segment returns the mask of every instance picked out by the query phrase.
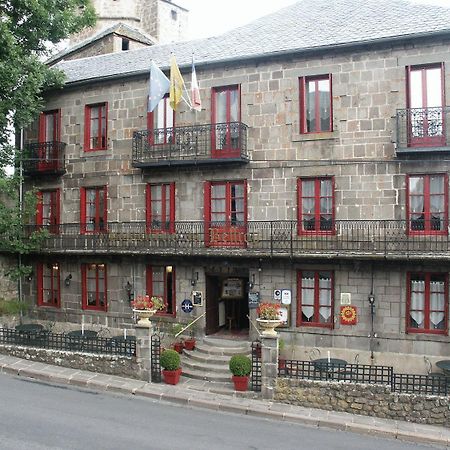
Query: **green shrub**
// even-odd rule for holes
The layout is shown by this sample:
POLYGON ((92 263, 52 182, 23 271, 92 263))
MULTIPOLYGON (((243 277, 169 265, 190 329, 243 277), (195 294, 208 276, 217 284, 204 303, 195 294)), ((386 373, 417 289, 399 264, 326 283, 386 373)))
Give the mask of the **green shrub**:
POLYGON ((252 367, 251 366, 251 361, 249 357, 245 355, 235 355, 230 358, 229 364, 229 368, 234 376, 246 376, 250 375, 252 367))
POLYGON ((161 354, 160 361, 161 366, 166 370, 173 371, 179 369, 180 365, 180 356, 175 350, 167 349, 168 350, 164 350, 161 354))
POLYGON ((18 315, 21 313, 19 312, 25 313, 28 309, 28 305, 23 302, 21 302, 18 300, 0 300, 0 315, 18 315))

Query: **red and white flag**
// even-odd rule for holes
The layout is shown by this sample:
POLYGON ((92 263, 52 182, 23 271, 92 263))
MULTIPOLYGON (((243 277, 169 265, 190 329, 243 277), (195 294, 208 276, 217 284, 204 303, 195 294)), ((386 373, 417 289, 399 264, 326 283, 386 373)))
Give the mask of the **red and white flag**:
POLYGON ((199 87, 196 74, 194 62, 194 58, 192 56, 192 70, 191 91, 191 108, 196 110, 199 111, 201 110, 201 103, 199 87))

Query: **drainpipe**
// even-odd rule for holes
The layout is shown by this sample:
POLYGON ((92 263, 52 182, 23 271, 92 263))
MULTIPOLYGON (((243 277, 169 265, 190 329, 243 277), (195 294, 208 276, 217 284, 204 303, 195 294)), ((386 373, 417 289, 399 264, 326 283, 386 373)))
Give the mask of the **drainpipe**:
MULTIPOLYGON (((19 173, 19 213, 20 223, 22 227, 23 196, 23 154, 24 138, 23 127, 20 130, 20 142, 19 173)), ((22 275, 21 271, 22 265, 22 256, 19 251, 18 258, 18 267, 19 271, 18 286, 18 292, 19 302, 22 303, 23 301, 23 296, 22 275)), ((20 310, 20 323, 22 323, 23 319, 22 307, 20 310)))

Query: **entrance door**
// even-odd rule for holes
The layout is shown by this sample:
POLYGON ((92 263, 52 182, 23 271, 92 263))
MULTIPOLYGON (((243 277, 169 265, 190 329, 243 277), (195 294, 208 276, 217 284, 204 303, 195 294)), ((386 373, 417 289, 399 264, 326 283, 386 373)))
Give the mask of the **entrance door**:
POLYGON ((445 126, 443 106, 445 105, 443 82, 443 65, 434 65, 432 66, 420 66, 408 68, 409 102, 410 113, 409 114, 409 145, 415 147, 420 146, 424 147, 445 145, 445 126))
POLYGON ((207 335, 215 333, 219 330, 219 303, 221 288, 221 282, 219 277, 215 276, 206 275, 206 323, 205 332, 207 335))

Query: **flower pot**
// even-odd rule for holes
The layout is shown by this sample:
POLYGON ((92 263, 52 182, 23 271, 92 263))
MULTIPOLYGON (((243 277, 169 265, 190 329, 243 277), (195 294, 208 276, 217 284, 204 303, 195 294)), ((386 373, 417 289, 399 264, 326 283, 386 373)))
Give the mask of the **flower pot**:
POLYGON ((133 309, 133 312, 138 315, 139 319, 137 323, 137 325, 145 327, 150 327, 152 323, 149 319, 151 317, 156 313, 156 310, 147 310, 133 309))
POLYGON ((168 370, 162 370, 164 381, 166 384, 175 385, 179 382, 182 372, 182 368, 178 368, 177 370, 172 370, 174 371, 168 370))
POLYGON ((277 331, 276 333, 275 328, 281 324, 283 322, 280 320, 270 320, 257 318, 256 320, 262 330, 262 334, 266 336, 277 336, 277 331))
POLYGON ((175 342, 173 345, 173 349, 179 353, 181 354, 182 352, 184 347, 184 343, 182 342, 175 342))
POLYGON ((235 392, 236 391, 247 391, 248 389, 249 376, 234 376, 233 374, 232 378, 234 385, 235 392))
POLYGON ((195 338, 191 338, 189 339, 185 339, 184 344, 184 348, 187 350, 191 351, 195 349, 196 341, 196 339, 195 338))

